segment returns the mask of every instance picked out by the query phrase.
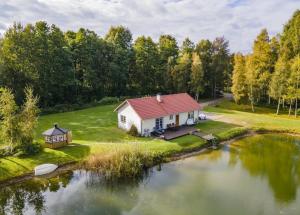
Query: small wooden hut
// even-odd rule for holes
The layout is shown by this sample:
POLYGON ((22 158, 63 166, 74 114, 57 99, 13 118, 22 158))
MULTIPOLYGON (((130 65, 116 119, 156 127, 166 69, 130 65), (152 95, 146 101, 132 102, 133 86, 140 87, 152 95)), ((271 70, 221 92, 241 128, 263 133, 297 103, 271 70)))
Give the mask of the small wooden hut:
POLYGON ((45 137, 45 143, 47 147, 54 149, 64 146, 72 142, 72 135, 71 131, 68 130, 63 128, 59 128, 57 124, 55 124, 53 128, 46 130, 48 131, 43 132, 43 136, 45 137))

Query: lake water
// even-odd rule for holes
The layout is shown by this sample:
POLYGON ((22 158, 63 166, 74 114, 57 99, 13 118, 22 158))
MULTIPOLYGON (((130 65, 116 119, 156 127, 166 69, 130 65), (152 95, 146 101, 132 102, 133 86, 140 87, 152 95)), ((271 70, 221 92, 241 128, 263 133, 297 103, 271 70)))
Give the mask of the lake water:
POLYGON ((283 135, 266 134, 250 137, 237 141, 231 145, 193 157, 170 163, 151 169, 147 175, 139 181, 125 183, 106 183, 93 174, 82 171, 75 171, 50 179, 31 180, 17 185, 0 188, 0 213, 13 214, 62 214, 66 215, 87 214, 104 214, 115 215, 122 214, 127 215, 131 214, 138 215, 197 215, 201 214, 210 215, 228 214, 233 215, 260 215, 264 214, 273 215, 279 214, 300 215, 300 138, 283 135))

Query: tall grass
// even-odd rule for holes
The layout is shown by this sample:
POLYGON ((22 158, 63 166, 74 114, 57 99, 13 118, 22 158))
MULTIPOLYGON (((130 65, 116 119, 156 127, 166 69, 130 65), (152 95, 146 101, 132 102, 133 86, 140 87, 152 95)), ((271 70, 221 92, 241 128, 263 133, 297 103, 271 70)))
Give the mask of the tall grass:
POLYGON ((83 162, 83 168, 87 170, 91 170, 96 171, 107 179, 113 179, 136 178, 142 176, 147 168, 151 167, 157 164, 162 162, 163 158, 162 153, 153 152, 142 150, 137 146, 124 148, 114 147, 111 151, 105 154, 93 154, 88 157, 88 159, 83 162))

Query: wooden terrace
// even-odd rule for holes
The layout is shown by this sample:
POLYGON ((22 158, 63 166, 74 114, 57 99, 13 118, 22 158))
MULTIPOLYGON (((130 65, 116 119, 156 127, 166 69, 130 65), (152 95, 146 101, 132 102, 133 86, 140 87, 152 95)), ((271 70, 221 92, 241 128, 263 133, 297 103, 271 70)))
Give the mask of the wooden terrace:
POLYGON ((196 128, 192 126, 181 126, 179 127, 174 128, 170 129, 167 129, 161 137, 165 139, 166 140, 171 140, 182 136, 189 135, 193 135, 203 139, 206 141, 210 142, 215 140, 217 138, 211 134, 208 134, 200 131, 196 128))
POLYGON ((191 126, 182 126, 180 127, 174 128, 166 130, 163 135, 164 139, 167 140, 175 139, 176 138, 190 134, 191 134, 196 131, 198 130, 195 127, 191 126))

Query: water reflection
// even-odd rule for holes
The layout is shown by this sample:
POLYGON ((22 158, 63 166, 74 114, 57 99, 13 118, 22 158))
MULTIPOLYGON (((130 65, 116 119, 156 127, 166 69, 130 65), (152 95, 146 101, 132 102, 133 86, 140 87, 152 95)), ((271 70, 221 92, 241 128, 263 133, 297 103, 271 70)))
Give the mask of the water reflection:
MULTIPOLYGON (((89 172, 82 170, 75 171, 66 173, 51 179, 42 178, 26 181, 19 184, 9 186, 0 188, 0 214, 12 214, 16 215, 29 214, 65 214, 64 209, 59 203, 59 199, 66 204, 67 197, 74 204, 76 205, 71 208, 75 211, 82 211, 82 205, 85 200, 87 205, 96 206, 95 213, 104 214, 122 214, 122 211, 129 211, 135 206, 138 199, 138 192, 139 186, 142 182, 146 184, 152 173, 152 169, 148 169, 141 177, 134 180, 110 181, 105 180, 101 175, 96 172, 89 172), (78 190, 78 195, 76 195, 78 190), (90 196, 86 198, 85 196, 90 196)), ((91 213, 93 209, 89 208, 87 213, 91 213)), ((81 212, 75 214, 81 214, 81 212)))
POLYGON ((267 178, 269 185, 272 189, 277 200, 283 202, 289 202, 295 200, 297 196, 297 190, 300 184, 300 162, 299 157, 300 153, 299 146, 299 139, 292 136, 268 134, 269 135, 258 135, 235 142, 231 147, 230 162, 236 164, 238 160, 240 160, 244 169, 245 169, 253 176, 258 176, 267 178))
POLYGON ((94 172, 78 171, 70 172, 51 179, 36 179, 15 185, 0 188, 0 214, 108 214, 119 215, 123 214, 144 215, 171 214, 175 215, 188 214, 241 214, 245 215, 260 214, 277 214, 282 213, 298 215, 300 210, 299 186, 300 182, 300 139, 282 135, 260 135, 240 140, 231 145, 219 150, 212 150, 198 156, 156 167, 148 171, 141 177, 135 180, 109 181, 104 180, 101 175, 94 172))
POLYGON ((45 200, 43 193, 47 191, 52 192, 56 192, 63 187, 66 187, 73 175, 72 173, 68 173, 54 178, 48 179, 37 179, 31 180, 18 184, 4 187, 0 188, 0 214, 14 214, 21 215, 25 211, 27 207, 33 208, 36 214, 41 214, 46 211, 44 206, 45 200))

